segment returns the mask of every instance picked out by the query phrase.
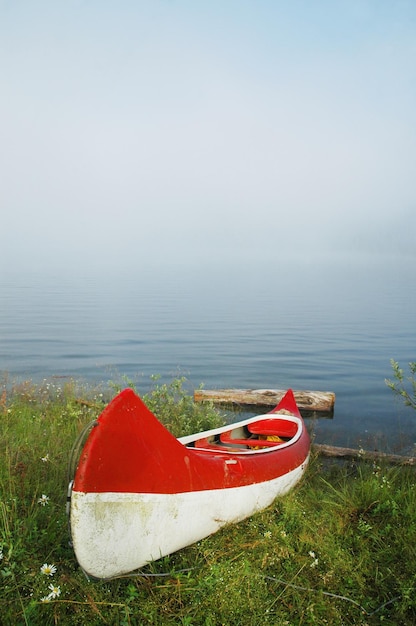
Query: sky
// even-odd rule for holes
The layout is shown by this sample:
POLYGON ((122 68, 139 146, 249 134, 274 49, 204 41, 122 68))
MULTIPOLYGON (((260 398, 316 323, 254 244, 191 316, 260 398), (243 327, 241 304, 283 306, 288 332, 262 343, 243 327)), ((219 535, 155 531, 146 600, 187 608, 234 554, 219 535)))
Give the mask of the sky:
POLYGON ((260 259, 271 261, 283 254, 295 254, 308 259, 321 255, 391 254, 413 259, 416 222, 416 4, 413 0, 36 0, 0 0, 0 197, 1 221, 0 272, 11 267, 41 271, 47 268, 117 270, 164 264, 248 263, 260 259))

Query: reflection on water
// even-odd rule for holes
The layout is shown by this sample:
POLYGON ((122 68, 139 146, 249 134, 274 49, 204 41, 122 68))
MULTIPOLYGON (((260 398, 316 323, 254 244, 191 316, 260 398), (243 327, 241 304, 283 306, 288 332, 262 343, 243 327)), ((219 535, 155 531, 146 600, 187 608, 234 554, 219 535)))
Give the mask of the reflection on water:
POLYGON ((195 271, 187 270, 112 276, 7 276, 0 281, 1 307, 0 311, 1 369, 21 378, 43 379, 53 375, 69 376, 97 382, 112 378, 115 372, 135 380, 142 391, 149 388, 151 374, 160 374, 165 381, 182 372, 195 387, 203 382, 206 388, 230 387, 328 390, 336 392, 335 419, 320 421, 317 427, 317 440, 349 443, 387 439, 382 446, 395 447, 402 433, 408 430, 416 437, 415 418, 397 403, 383 381, 391 375, 389 360, 393 357, 403 365, 416 358, 415 308, 416 292, 412 274, 390 265, 366 267, 296 265, 288 261, 275 267, 195 271))

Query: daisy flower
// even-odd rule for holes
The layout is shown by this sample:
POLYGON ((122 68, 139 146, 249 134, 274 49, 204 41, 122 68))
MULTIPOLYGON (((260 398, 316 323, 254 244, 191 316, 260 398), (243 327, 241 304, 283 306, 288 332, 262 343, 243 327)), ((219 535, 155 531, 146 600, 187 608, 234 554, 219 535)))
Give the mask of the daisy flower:
POLYGON ((46 596, 45 596, 40 599, 41 602, 44 603, 49 603, 51 600, 50 595, 46 596))
POLYGON ((48 587, 50 590, 49 597, 50 599, 54 599, 60 596, 61 591, 60 590, 60 586, 54 585, 52 582, 48 587))
POLYGON ((55 565, 54 564, 50 564, 44 563, 40 569, 41 573, 47 576, 53 576, 55 572, 56 574, 57 569, 55 565))
POLYGON ((41 461, 45 463, 49 462, 50 461, 49 454, 45 454, 47 455, 43 457, 41 457, 41 461))
POLYGON ((43 494, 42 494, 41 498, 38 499, 38 503, 42 506, 44 506, 48 504, 49 502, 49 497, 47 495, 43 494))

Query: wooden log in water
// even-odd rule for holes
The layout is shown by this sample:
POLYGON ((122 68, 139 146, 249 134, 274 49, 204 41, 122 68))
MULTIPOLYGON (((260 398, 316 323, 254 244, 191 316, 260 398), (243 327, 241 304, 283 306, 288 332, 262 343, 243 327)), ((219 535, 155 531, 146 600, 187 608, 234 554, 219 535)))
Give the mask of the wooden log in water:
MULTIPOLYGON (((208 390, 197 389, 194 393, 194 402, 206 402, 211 401, 216 405, 246 407, 257 407, 274 408, 280 401, 286 392, 286 390, 263 389, 230 389, 208 390)), ((299 410, 303 413, 313 413, 329 415, 333 414, 335 399, 335 394, 332 392, 310 391, 293 391, 299 410)))
POLYGON ((399 455, 390 454, 377 451, 371 451, 359 449, 331 446, 323 444, 313 444, 313 449, 322 456, 330 458, 361 460, 367 460, 375 462, 384 462, 390 464, 416 466, 416 457, 407 457, 399 455))

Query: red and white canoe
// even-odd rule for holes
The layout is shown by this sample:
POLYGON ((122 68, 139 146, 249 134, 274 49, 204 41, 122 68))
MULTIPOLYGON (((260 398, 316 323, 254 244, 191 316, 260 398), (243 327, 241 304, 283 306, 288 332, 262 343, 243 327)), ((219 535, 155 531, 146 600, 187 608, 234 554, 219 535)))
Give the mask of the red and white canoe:
POLYGON ((210 535, 226 524, 239 521, 270 505, 276 497, 284 494, 300 480, 308 461, 310 445, 309 437, 291 389, 273 411, 226 426, 177 439, 164 427, 131 389, 124 389, 103 411, 91 431, 81 453, 74 480, 70 485, 70 526, 74 550, 80 566, 91 577, 105 579, 127 574, 149 563, 210 535))

